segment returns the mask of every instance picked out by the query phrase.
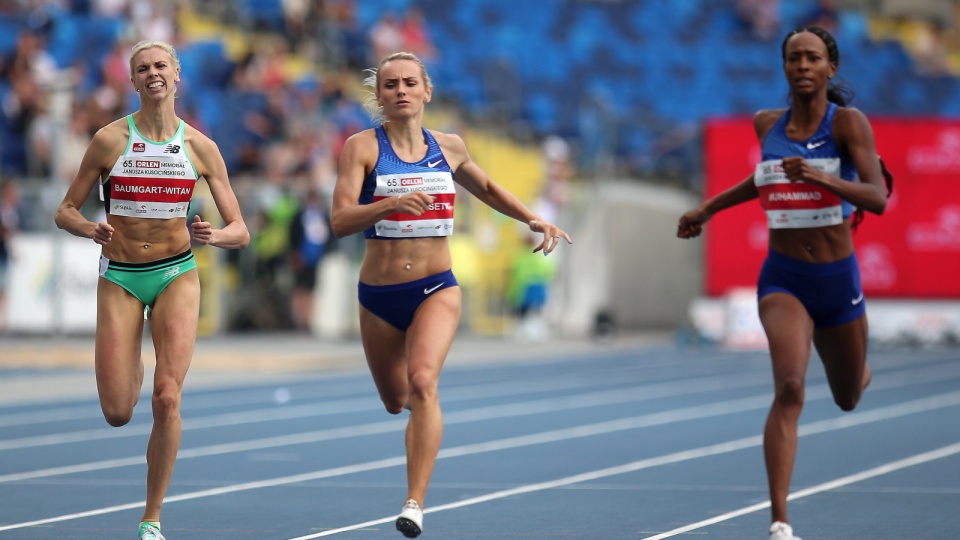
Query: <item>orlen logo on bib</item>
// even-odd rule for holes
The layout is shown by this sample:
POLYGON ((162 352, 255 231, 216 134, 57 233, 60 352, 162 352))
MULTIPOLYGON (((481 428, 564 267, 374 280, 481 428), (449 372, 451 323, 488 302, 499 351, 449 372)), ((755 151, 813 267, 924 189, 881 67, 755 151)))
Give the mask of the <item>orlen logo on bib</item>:
POLYGON ((145 152, 145 143, 133 143, 132 148, 133 152, 145 152))
POLYGON ((400 178, 400 186, 410 186, 423 185, 424 183, 422 177, 414 177, 410 178, 400 178))

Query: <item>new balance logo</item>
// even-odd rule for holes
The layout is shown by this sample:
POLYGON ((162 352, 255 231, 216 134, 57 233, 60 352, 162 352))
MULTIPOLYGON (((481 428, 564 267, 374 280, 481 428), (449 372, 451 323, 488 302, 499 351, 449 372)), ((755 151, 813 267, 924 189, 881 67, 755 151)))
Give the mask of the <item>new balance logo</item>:
POLYGON ((172 144, 166 146, 164 153, 169 153, 176 154, 180 152, 181 146, 172 144))

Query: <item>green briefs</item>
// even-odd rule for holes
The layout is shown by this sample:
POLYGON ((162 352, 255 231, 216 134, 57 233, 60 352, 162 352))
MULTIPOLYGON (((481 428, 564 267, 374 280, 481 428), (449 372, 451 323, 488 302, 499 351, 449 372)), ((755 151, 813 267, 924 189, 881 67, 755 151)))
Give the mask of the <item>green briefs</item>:
POLYGON ((144 263, 128 263, 109 260, 101 255, 99 276, 122 287, 138 299, 145 305, 152 307, 158 295, 178 276, 189 271, 198 268, 192 251, 188 250, 180 254, 160 260, 144 263))

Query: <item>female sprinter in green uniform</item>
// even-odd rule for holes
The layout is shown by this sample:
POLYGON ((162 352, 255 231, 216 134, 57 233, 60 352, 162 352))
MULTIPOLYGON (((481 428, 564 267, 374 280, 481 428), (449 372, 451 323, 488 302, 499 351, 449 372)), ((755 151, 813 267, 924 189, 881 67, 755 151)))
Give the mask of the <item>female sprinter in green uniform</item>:
POLYGON ((90 238, 102 247, 97 295, 97 322, 95 356, 97 386, 105 419, 112 427, 129 423, 140 393, 144 369, 141 356, 145 306, 152 309, 151 329, 156 355, 152 406, 154 422, 147 449, 147 498, 139 532, 140 540, 163 540, 159 522, 162 501, 170 482, 181 437, 180 403, 183 382, 193 354, 199 316, 200 284, 190 242, 230 249, 245 248, 249 242, 249 234, 228 179, 226 165, 215 143, 175 115, 174 97, 181 68, 174 48, 165 42, 144 42, 135 45, 130 59, 131 79, 140 99, 140 110, 99 130, 88 147, 77 174, 54 216, 57 226, 79 237, 90 238), (218 230, 196 215, 188 229, 185 219, 194 187, 200 176, 206 180, 225 226, 218 230), (106 222, 94 223, 83 217, 79 210, 97 185, 106 204, 106 222))

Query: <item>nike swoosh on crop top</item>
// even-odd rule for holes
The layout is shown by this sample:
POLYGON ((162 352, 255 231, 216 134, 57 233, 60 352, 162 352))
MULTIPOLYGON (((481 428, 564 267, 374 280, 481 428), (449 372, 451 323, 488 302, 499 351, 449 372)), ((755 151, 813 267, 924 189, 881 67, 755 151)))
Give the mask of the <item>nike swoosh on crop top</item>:
POLYGON ((851 215, 854 206, 825 188, 800 181, 792 182, 783 173, 782 160, 787 157, 801 156, 813 167, 848 181, 856 181, 857 173, 852 161, 842 154, 832 136, 832 126, 838 106, 831 102, 818 129, 812 136, 801 141, 790 140, 786 134, 786 127, 793 109, 788 109, 775 123, 762 142, 762 158, 755 171, 754 182, 758 189, 760 203, 766 214, 769 228, 811 228, 838 225, 851 215))
POLYGON ((127 115, 129 138, 125 151, 121 155, 107 177, 100 186, 100 197, 104 202, 107 214, 131 217, 158 219, 182 218, 187 216, 189 205, 199 176, 187 154, 184 139, 185 123, 181 120, 175 135, 167 141, 155 142, 146 138, 139 132, 131 115, 127 115))
POLYGON ((435 198, 421 216, 397 212, 389 215, 364 231, 364 238, 389 239, 449 236, 453 234, 454 218, 455 188, 452 171, 434 137, 425 129, 421 128, 428 146, 425 157, 414 163, 403 161, 394 152, 383 126, 378 126, 375 131, 379 147, 378 161, 373 171, 365 177, 358 203, 364 205, 386 198, 421 191, 435 198))

